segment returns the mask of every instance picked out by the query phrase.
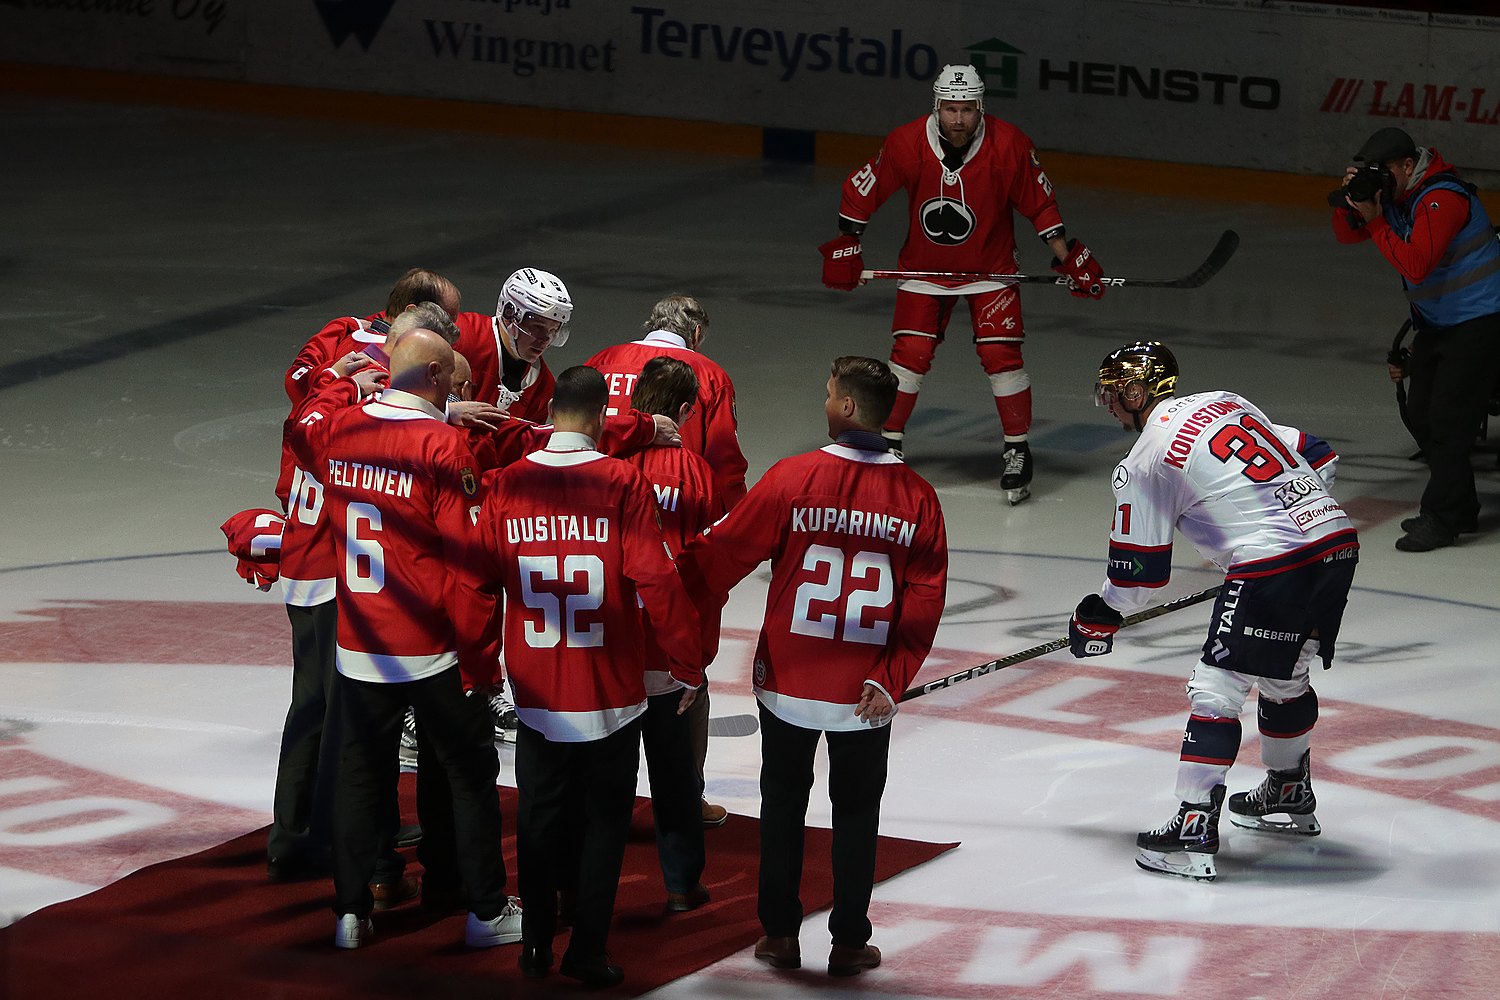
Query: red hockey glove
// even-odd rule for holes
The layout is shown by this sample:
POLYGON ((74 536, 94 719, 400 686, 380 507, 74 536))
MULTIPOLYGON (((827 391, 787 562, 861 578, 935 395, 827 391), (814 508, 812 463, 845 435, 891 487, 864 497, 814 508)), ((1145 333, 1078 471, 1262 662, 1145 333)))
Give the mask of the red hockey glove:
POLYGON ((1123 622, 1123 617, 1096 594, 1090 594, 1081 601, 1069 622, 1069 643, 1072 654, 1078 658, 1111 653, 1114 636, 1123 622))
POLYGON ((842 234, 818 248, 824 259, 822 280, 826 287, 848 291, 853 290, 859 286, 863 269, 862 248, 858 238, 848 234, 842 234))
POLYGON ((1054 258, 1051 262, 1052 269, 1068 279, 1071 292, 1076 298, 1100 298, 1104 293, 1104 286, 1101 280, 1104 276, 1102 268, 1089 249, 1076 239, 1069 239, 1068 252, 1065 262, 1054 258))

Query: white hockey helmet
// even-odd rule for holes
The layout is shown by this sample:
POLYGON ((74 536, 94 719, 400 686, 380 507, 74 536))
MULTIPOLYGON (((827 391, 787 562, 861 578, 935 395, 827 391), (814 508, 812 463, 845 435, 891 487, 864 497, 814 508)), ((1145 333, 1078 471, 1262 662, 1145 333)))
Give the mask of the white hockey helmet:
POLYGON ((560 279, 550 272, 534 268, 523 268, 514 272, 503 284, 496 307, 496 317, 513 337, 517 336, 517 328, 534 316, 559 322, 560 327, 549 346, 561 346, 566 342, 569 332, 568 324, 573 310, 573 303, 566 287, 560 279))
POLYGON ((976 101, 978 110, 983 111, 983 99, 985 91, 985 84, 982 76, 974 66, 965 64, 950 64, 944 66, 935 79, 933 84, 934 100, 933 108, 935 112, 942 101, 976 101))

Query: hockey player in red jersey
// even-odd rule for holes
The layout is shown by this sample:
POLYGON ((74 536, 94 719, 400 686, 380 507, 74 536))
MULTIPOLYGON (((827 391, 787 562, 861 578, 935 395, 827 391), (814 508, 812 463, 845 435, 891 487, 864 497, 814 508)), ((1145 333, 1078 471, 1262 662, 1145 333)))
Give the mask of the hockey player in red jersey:
MULTIPOLYGON (((1020 270, 1011 213, 1022 214, 1053 253, 1052 269, 1067 278, 1075 296, 1097 298, 1103 295, 1102 268, 1085 245, 1067 237, 1050 179, 1042 170, 1032 140, 1015 125, 983 113, 984 81, 973 65, 947 65, 935 78, 933 112, 891 132, 874 158, 850 175, 843 184, 839 218, 840 236, 822 245, 824 285, 850 291, 859 285, 864 267, 860 240, 874 212, 898 191, 907 192, 909 229, 897 263, 902 270, 1009 274, 1020 270)), ((890 361, 901 388, 883 431, 897 453, 903 449, 905 427, 960 296, 968 301, 975 348, 991 386, 1004 436, 1001 484, 1012 504, 1028 498, 1033 466, 1027 437, 1032 420, 1030 377, 1023 367, 1022 346, 1025 334, 1017 285, 995 281, 902 280, 892 325, 894 341, 890 361)))
MULTIPOLYGON (((677 714, 676 686, 665 668, 665 657, 656 644, 650 619, 646 620, 648 709, 643 719, 643 744, 649 775, 659 857, 671 912, 689 911, 708 901, 708 891, 699 883, 704 865, 704 825, 718 826, 727 820, 728 811, 703 799, 703 772, 708 740, 709 702, 706 680, 687 714, 677 714)), ((666 544, 673 553, 681 553, 687 543, 714 522, 723 512, 706 459, 688 449, 655 447, 634 452, 625 459, 640 469, 651 483, 666 544)), ((634 382, 629 405, 643 412, 668 415, 686 423, 699 397, 699 386, 691 365, 677 357, 659 356, 647 361, 634 382)))
POLYGON ((608 398, 603 376, 591 367, 575 366, 558 375, 551 411, 554 431, 548 445, 486 479, 490 491, 477 522, 485 578, 504 587, 504 643, 506 670, 520 722, 515 765, 519 796, 518 873, 523 894, 536 902, 524 912, 521 968, 529 978, 548 975, 556 917, 552 904, 560 887, 575 889, 572 938, 558 970, 591 986, 612 986, 624 976, 605 951, 634 798, 642 714, 647 710, 646 658, 641 607, 649 617, 673 686, 681 690, 680 710, 689 708, 703 673, 698 618, 663 542, 650 482, 636 468, 595 450, 608 398))
MULTIPOLYGON (((389 361, 385 343, 391 322, 414 303, 429 302, 437 305, 450 317, 458 316, 461 300, 459 290, 449 279, 426 268, 412 268, 401 277, 392 288, 383 311, 364 317, 345 316, 331 321, 309 339, 298 354, 284 376, 284 387, 290 401, 295 405, 310 393, 315 376, 352 352, 365 353, 371 361, 384 365, 389 361)), ((341 370, 338 374, 347 375, 351 371, 341 370)))
POLYGON ((610 413, 625 413, 629 407, 635 381, 645 364, 654 357, 667 356, 687 362, 696 377, 699 392, 691 414, 681 426, 682 446, 704 457, 714 473, 717 490, 728 509, 744 496, 747 464, 738 442, 736 401, 733 383, 723 368, 698 350, 707 336, 709 321, 707 312, 695 298, 685 295, 671 295, 657 302, 643 326, 646 335, 640 340, 603 349, 585 363, 603 372, 610 388, 610 413))
POLYGON ((1241 746, 1240 712, 1252 686, 1258 687, 1262 760, 1270 771, 1261 786, 1228 798, 1231 821, 1239 827, 1307 835, 1319 833, 1310 778, 1310 735, 1319 713, 1308 670, 1315 657, 1330 667, 1359 552, 1358 534, 1330 492, 1338 458, 1324 441, 1272 421, 1247 399, 1223 390, 1175 397, 1179 365, 1163 344, 1136 342, 1110 353, 1099 366, 1095 398, 1126 428, 1140 435, 1112 477, 1115 504, 1106 580, 1100 592, 1083 598, 1068 625, 1071 650, 1077 658, 1108 653, 1124 615, 1143 606, 1170 580, 1174 531, 1180 531, 1202 555, 1226 571, 1207 635, 1187 686, 1191 710, 1184 732, 1175 793, 1182 804, 1167 825, 1137 835, 1138 866, 1205 882, 1215 879, 1224 779, 1241 746))
POLYGON ((768 558, 773 561, 765 617, 755 654, 753 684, 760 706, 762 738, 762 827, 758 913, 765 932, 755 956, 783 969, 800 967, 798 936, 803 916, 798 892, 803 866, 803 831, 817 743, 826 734, 835 843, 829 974, 850 976, 880 963, 868 914, 895 699, 911 684, 931 647, 944 605, 948 554, 942 511, 934 490, 893 454, 879 432, 897 395, 897 378, 881 360, 847 356, 836 360, 826 386, 825 411, 831 445, 774 464, 734 510, 688 545, 678 564, 705 613, 716 613, 731 588, 768 558))
POLYGON ((392 349, 390 385, 375 400, 327 413, 315 408, 299 421, 293 447, 323 479, 325 511, 335 538, 337 603, 337 694, 345 730, 335 811, 335 945, 354 949, 370 942, 373 900, 368 884, 382 841, 381 805, 394 797, 395 759, 404 710, 413 705, 448 776, 457 863, 470 910, 464 938, 471 947, 486 947, 520 940, 519 901, 507 896, 496 780, 499 765, 484 699, 465 697, 464 680, 481 692, 499 682, 498 654, 489 625, 494 605, 480 594, 470 557, 480 486, 461 432, 445 423, 442 407, 452 387, 453 351, 437 334, 421 329, 405 334, 392 349))
POLYGON ((454 348, 470 362, 476 401, 493 404, 513 416, 537 422, 545 421, 555 379, 542 356, 547 349, 567 343, 573 303, 566 287, 555 274, 535 268, 521 268, 509 276, 503 284, 493 315, 471 312, 455 314, 461 334, 454 348))

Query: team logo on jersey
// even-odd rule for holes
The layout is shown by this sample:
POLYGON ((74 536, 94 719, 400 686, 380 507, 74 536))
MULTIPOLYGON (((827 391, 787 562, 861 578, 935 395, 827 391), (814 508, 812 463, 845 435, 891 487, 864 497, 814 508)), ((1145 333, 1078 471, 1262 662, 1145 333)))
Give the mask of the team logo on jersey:
POLYGON ((1112 481, 1114 490, 1117 491, 1124 488, 1129 482, 1129 476, 1125 466, 1121 465, 1116 468, 1112 481))
POLYGON ((918 212, 924 234, 933 242, 942 246, 958 246, 966 241, 975 228, 975 216, 966 204, 941 196, 927 200, 918 212))
POLYGON ((472 468, 464 467, 461 471, 460 475, 462 488, 467 496, 472 497, 477 494, 477 481, 472 468))

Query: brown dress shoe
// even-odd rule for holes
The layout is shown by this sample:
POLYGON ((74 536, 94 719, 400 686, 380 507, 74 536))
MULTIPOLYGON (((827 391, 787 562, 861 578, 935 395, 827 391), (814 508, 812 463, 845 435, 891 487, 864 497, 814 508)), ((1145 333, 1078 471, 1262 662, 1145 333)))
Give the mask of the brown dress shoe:
POLYGON ((705 828, 715 828, 723 826, 728 820, 728 811, 725 807, 710 803, 706 799, 701 802, 701 813, 702 823, 705 828))
POLYGON ((699 882, 685 893, 667 892, 666 911, 675 913, 688 912, 697 908, 708 902, 710 898, 709 891, 699 882))
POLYGON ((759 960, 766 961, 775 968, 786 969, 796 969, 801 967, 799 938, 792 936, 782 937, 762 936, 755 946, 754 957, 759 960))
POLYGON ((385 883, 370 883, 370 889, 374 900, 373 909, 380 911, 387 910, 417 897, 421 887, 421 878, 416 875, 408 875, 395 882, 385 883))
POLYGON ((851 976, 856 975, 867 969, 872 969, 881 965, 881 952, 875 945, 867 945, 857 948, 834 945, 830 952, 827 971, 830 976, 851 976))

